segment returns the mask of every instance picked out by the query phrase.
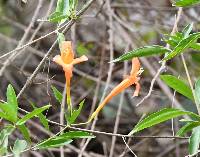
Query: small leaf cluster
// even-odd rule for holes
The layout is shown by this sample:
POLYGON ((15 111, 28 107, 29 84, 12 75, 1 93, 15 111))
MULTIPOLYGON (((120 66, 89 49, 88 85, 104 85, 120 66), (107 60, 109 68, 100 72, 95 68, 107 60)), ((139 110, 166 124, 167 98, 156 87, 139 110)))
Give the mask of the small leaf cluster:
POLYGON ((189 24, 181 31, 183 32, 177 32, 173 35, 166 34, 163 39, 166 43, 170 45, 170 48, 167 48, 163 46, 158 45, 146 46, 138 48, 126 53, 121 56, 117 58, 110 62, 118 62, 127 60, 131 60, 134 57, 144 57, 156 55, 164 54, 164 59, 163 57, 162 61, 166 61, 171 59, 180 54, 184 52, 188 49, 190 48, 196 50, 200 50, 200 44, 196 42, 198 41, 197 40, 200 36, 200 32, 192 33, 193 24, 189 24))
POLYGON ((68 20, 71 19, 77 18, 76 17, 76 13, 78 2, 78 0, 58 0, 57 2, 57 6, 55 11, 48 17, 48 21, 51 22, 59 23, 63 23, 68 20))
MULTIPOLYGON (((96 136, 94 136, 90 133, 82 131, 70 131, 66 132, 64 131, 57 134, 38 143, 34 146, 30 147, 31 143, 32 143, 30 134, 28 129, 25 124, 27 121, 33 118, 38 118, 44 127, 47 131, 50 131, 49 122, 50 122, 42 112, 50 108, 52 106, 50 105, 46 105, 39 108, 37 108, 35 104, 31 103, 33 110, 22 117, 19 116, 19 110, 17 98, 16 94, 12 85, 8 85, 7 91, 6 93, 7 97, 7 101, 5 102, 1 102, 0 105, 0 118, 9 122, 1 131, 0 134, 0 154, 1 156, 9 154, 8 152, 9 136, 17 129, 21 132, 25 139, 26 140, 23 140, 17 139, 14 144, 13 147, 10 147, 10 151, 11 151, 14 157, 19 157, 22 152, 32 149, 32 150, 52 148, 58 147, 66 145, 70 143, 75 139, 86 138, 93 138, 96 136)), ((73 110, 72 114, 67 114, 65 115, 67 123, 66 128, 75 122, 79 115, 81 111, 84 104, 84 99, 79 105, 78 109, 73 109, 73 110)), ((54 87, 52 86, 53 93, 55 97, 60 104, 62 103, 62 97, 63 99, 61 92, 54 87)))
MULTIPOLYGON (((18 113, 19 111, 18 103, 16 94, 12 85, 8 85, 6 94, 7 98, 7 101, 5 102, 1 102, 0 105, 0 117, 9 122, 10 123, 6 126, 4 128, 1 132, 0 134, 1 138, 0 152, 4 155, 6 152, 7 154, 8 136, 16 129, 18 129, 23 135, 26 140, 30 143, 31 141, 30 135, 28 129, 25 124, 28 120, 34 117, 38 117, 43 120, 41 121, 48 129, 48 124, 46 118, 42 113, 42 112, 50 107, 50 105, 46 105, 42 107, 38 108, 37 109, 34 105, 34 109, 33 111, 28 113, 24 116, 23 117, 19 117, 18 113)), ((16 156, 19 156, 20 151, 24 149, 25 149, 26 145, 25 141, 21 140, 17 140, 12 150, 13 154, 16 154, 16 156), (21 148, 20 146, 21 144, 21 148)))

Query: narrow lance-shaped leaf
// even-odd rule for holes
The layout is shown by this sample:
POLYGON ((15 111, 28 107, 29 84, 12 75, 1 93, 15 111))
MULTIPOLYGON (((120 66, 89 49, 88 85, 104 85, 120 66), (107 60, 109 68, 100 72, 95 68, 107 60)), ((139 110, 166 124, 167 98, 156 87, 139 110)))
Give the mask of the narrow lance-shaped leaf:
POLYGON ((182 32, 185 39, 186 38, 187 38, 191 32, 193 28, 193 23, 189 24, 184 28, 182 32))
POLYGON ((184 7, 195 5, 200 4, 200 0, 176 0, 174 4, 175 6, 184 7))
POLYGON ((18 105, 17 99, 14 89, 10 83, 7 88, 7 94, 6 92, 7 96, 7 103, 12 104, 13 107, 16 111, 18 107, 18 105))
POLYGON ((14 144, 12 151, 14 155, 14 157, 20 157, 20 154, 25 150, 27 146, 27 142, 25 140, 21 140, 17 139, 14 144))
POLYGON ((55 97, 57 101, 61 104, 62 104, 62 97, 63 97, 61 92, 60 92, 53 86, 51 86, 52 89, 55 97))
POLYGON ((146 128, 148 128, 160 123, 179 116, 186 115, 186 114, 191 116, 199 120, 200 118, 199 116, 191 112, 187 111, 185 111, 173 108, 165 108, 157 112, 151 114, 138 123, 134 128, 129 134, 133 134, 142 130, 146 128))
POLYGON ((70 17, 67 15, 63 15, 63 13, 59 12, 55 12, 53 13, 48 17, 48 21, 51 22, 59 22, 63 20, 66 20, 70 17))
POLYGON ((62 12, 62 13, 66 12, 67 8, 69 8, 69 0, 59 0, 57 1, 56 12, 62 12))
POLYGON ((200 36, 200 32, 191 34, 186 38, 185 38, 179 42, 177 46, 175 47, 173 51, 168 54, 163 60, 166 60, 164 61, 171 59, 177 55, 181 54, 182 53, 193 44, 194 44, 194 43, 200 36))
POLYGON ((69 125, 74 123, 77 118, 79 115, 81 111, 84 104, 84 100, 79 104, 79 108, 77 110, 73 110, 72 115, 71 116, 67 118, 67 123, 68 121, 69 125))
POLYGON ((198 121, 193 121, 189 122, 180 129, 179 130, 176 134, 178 136, 182 136, 189 131, 190 131, 194 128, 198 126, 200 126, 200 122, 198 121))
POLYGON ((92 133, 81 131, 68 131, 70 132, 66 132, 62 134, 59 136, 57 137, 62 138, 68 138, 72 139, 83 138, 93 138, 96 136, 92 135, 90 134, 92 133))
POLYGON ((58 0, 57 3, 56 11, 49 16, 48 19, 50 22, 59 22, 63 23, 64 22, 69 18, 70 14, 70 9, 69 0, 58 0))
POLYGON ((48 105, 44 106, 40 108, 35 109, 31 112, 27 114, 22 118, 17 121, 16 125, 22 125, 23 124, 28 120, 36 116, 42 112, 50 107, 52 105, 48 105))
POLYGON ((133 50, 127 53, 112 61, 110 62, 117 62, 121 61, 130 60, 134 57, 138 57, 149 56, 161 54, 172 51, 162 46, 156 45, 152 45, 154 46, 146 46, 139 48, 133 50))
POLYGON ((73 140, 72 139, 60 138, 54 137, 56 138, 49 139, 42 142, 38 144, 35 148, 35 150, 38 149, 43 149, 54 148, 59 147, 70 144, 73 140))
POLYGON ((31 143, 31 140, 29 132, 25 125, 25 124, 21 125, 18 125, 17 127, 20 131, 26 140, 27 141, 30 143, 31 143))
POLYGON ((11 136, 11 133, 15 130, 14 126, 10 125, 9 125, 7 126, 6 126, 1 130, 0 135, 0 146, 3 147, 7 147, 8 145, 8 138, 10 134, 11 136))
POLYGON ((11 117, 2 112, 0 112, 0 118, 2 118, 9 121, 14 122, 14 120, 10 118, 11 117))
POLYGON ((7 88, 7 92, 6 93, 7 97, 7 101, 8 105, 12 106, 12 110, 11 108, 10 113, 11 115, 12 113, 13 119, 17 120, 18 106, 17 98, 15 93, 14 89, 10 83, 7 88))
POLYGON ((0 112, 0 117, 5 119, 11 122, 15 123, 17 120, 17 118, 16 111, 14 110, 12 105, 7 103, 8 102, 2 103, 0 101, 0 110, 1 108, 2 112, 0 112))
POLYGON ((194 43, 192 44, 191 44, 190 48, 194 49, 195 50, 200 51, 200 43, 194 43))
POLYGON ((194 101, 194 99, 193 94, 191 89, 188 85, 184 83, 185 82, 179 79, 174 76, 170 75, 161 75, 160 78, 169 86, 175 90, 179 93, 183 95, 193 101, 194 101))
POLYGON ((200 108, 200 80, 199 78, 195 84, 195 96, 196 102, 200 108))
POLYGON ((71 6, 75 12, 76 9, 78 4, 78 0, 71 0, 73 1, 71 6))
MULTIPOLYGON (((49 130, 49 124, 47 119, 46 116, 41 113, 39 113, 38 116, 40 120, 40 121, 43 125, 49 132, 50 128, 49 130)), ((31 103, 31 104, 33 108, 33 109, 37 109, 37 108, 34 103, 31 103)))
POLYGON ((92 138, 96 137, 87 132, 79 131, 69 131, 71 132, 66 132, 58 136, 51 138, 48 139, 40 143, 36 146, 36 149, 44 149, 58 147, 66 145, 72 142, 73 140, 71 139, 86 138, 92 138))
POLYGON ((176 46, 183 38, 183 37, 182 33, 178 32, 177 32, 173 35, 165 34, 164 37, 164 41, 170 45, 170 46, 174 48, 175 46, 176 48, 176 46))
POLYGON ((8 143, 9 145, 8 140, 9 136, 14 130, 14 126, 10 125, 9 125, 7 126, 6 126, 1 130, 0 135, 0 156, 2 156, 6 154, 7 153, 8 143))
POLYGON ((189 140, 189 151, 190 155, 196 154, 198 152, 200 140, 200 126, 199 126, 195 128, 194 128, 191 136, 189 140))

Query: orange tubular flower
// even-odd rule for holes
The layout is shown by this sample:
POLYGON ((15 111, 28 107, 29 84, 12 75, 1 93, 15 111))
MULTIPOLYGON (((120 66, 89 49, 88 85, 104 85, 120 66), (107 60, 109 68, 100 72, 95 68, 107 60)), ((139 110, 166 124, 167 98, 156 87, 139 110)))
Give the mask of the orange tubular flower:
POLYGON ((136 85, 136 89, 133 95, 134 96, 138 96, 140 89, 140 85, 138 81, 141 79, 138 76, 141 74, 142 70, 140 68, 140 63, 138 58, 133 58, 132 61, 132 69, 129 76, 128 76, 119 84, 115 87, 103 101, 98 107, 96 110, 91 116, 88 121, 89 123, 100 111, 113 97, 117 95, 130 86, 135 84, 136 85))
POLYGON ((73 66, 74 65, 88 60, 88 58, 84 55, 78 58, 75 58, 74 60, 74 55, 72 47, 72 42, 70 41, 62 41, 60 47, 61 55, 56 55, 53 59, 53 61, 60 65, 63 69, 65 73, 66 82, 67 96, 67 103, 69 107, 70 111, 71 109, 71 104, 70 87, 70 81, 72 76, 73 66))

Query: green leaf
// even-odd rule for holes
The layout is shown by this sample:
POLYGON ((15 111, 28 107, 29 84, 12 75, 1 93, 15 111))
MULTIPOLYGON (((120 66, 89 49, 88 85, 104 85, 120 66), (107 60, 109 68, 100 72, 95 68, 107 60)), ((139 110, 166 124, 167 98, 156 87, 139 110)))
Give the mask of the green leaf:
POLYGON ((179 93, 183 95, 193 101, 194 101, 194 99, 192 91, 189 86, 184 83, 185 82, 179 79, 174 76, 170 75, 162 75, 160 76, 161 80, 162 80, 170 87, 177 91, 179 93))
POLYGON ((52 13, 48 18, 48 21, 51 22, 59 22, 63 20, 68 20, 69 19, 69 15, 65 14, 64 13, 64 16, 62 12, 56 12, 52 13))
POLYGON ((69 144, 73 141, 72 139, 62 138, 51 138, 49 139, 48 139, 38 144, 35 148, 36 149, 45 149, 59 147, 69 144))
POLYGON ((83 138, 95 138, 95 136, 93 135, 90 134, 92 133, 81 131, 68 131, 70 132, 66 132, 58 136, 58 138, 68 138, 72 139, 83 138))
POLYGON ((12 106, 12 110, 11 108, 10 113, 11 115, 12 113, 13 119, 17 120, 18 106, 17 98, 15 93, 14 89, 10 83, 7 88, 7 92, 6 93, 7 97, 7 101, 8 105, 12 106))
POLYGON ((78 4, 78 0, 72 0, 72 2, 71 6, 73 10, 76 10, 78 4))
POLYGON ((57 3, 56 12, 68 13, 67 12, 68 9, 69 11, 69 0, 58 0, 57 3))
MULTIPOLYGON (((50 131, 49 124, 47 119, 46 116, 41 113, 39 114, 38 115, 39 119, 41 123, 42 123, 46 130, 47 129, 49 131, 50 131)), ((37 108, 34 103, 31 103, 31 104, 33 108, 33 109, 37 109, 37 108)))
POLYGON ((17 99, 14 89, 10 83, 7 88, 7 94, 6 92, 7 96, 7 102, 8 104, 12 104, 13 108, 15 108, 16 111, 18 107, 18 104, 17 99))
POLYGON ((0 112, 0 117, 1 117, 11 122, 15 123, 17 120, 17 118, 15 114, 16 111, 14 110, 11 104, 5 103, 1 103, 0 101, 0 109, 4 112, 0 112))
POLYGON ((179 41, 176 39, 175 38, 177 37, 173 36, 170 36, 170 37, 167 35, 166 34, 163 40, 164 41, 172 47, 175 47, 179 41))
POLYGON ((0 133, 0 156, 2 156, 7 153, 8 141, 9 134, 10 136, 11 134, 14 130, 14 126, 10 125, 6 126, 4 126, 6 127, 2 129, 0 133))
POLYGON ((190 131, 194 128, 198 126, 200 126, 200 122, 198 121, 192 121, 190 122, 189 122, 180 129, 176 134, 178 136, 183 136, 186 132, 190 131))
POLYGON ((8 117, 5 113, 1 112, 0 113, 0 118, 2 118, 12 122, 13 120, 14 119, 10 119, 9 116, 8 117))
POLYGON ((14 126, 10 125, 7 126, 4 126, 6 127, 2 129, 0 133, 0 146, 6 146, 6 148, 8 143, 5 143, 6 136, 7 138, 14 130, 14 126))
POLYGON ((193 28, 193 23, 192 23, 190 24, 189 24, 184 28, 182 32, 184 37, 185 38, 189 37, 189 35, 191 32, 193 28))
POLYGON ((47 105, 45 106, 44 106, 40 108, 35 109, 31 112, 27 114, 22 118, 17 121, 16 125, 22 125, 23 124, 28 120, 36 116, 41 113, 45 110, 49 108, 50 106, 51 108, 51 105, 47 105))
POLYGON ((177 32, 173 35, 169 34, 165 34, 164 37, 164 41, 170 45, 171 47, 175 47, 183 38, 183 33, 177 32))
POLYGON ((184 115, 188 114, 189 115, 198 119, 198 121, 200 117, 197 115, 191 112, 181 110, 173 108, 165 108, 157 112, 151 114, 139 122, 129 134, 133 134, 142 130, 146 128, 152 127, 153 126, 162 122, 164 122, 173 118, 184 115))
POLYGON ((128 60, 132 59, 134 57, 138 57, 149 56, 161 54, 168 52, 170 52, 170 50, 162 46, 156 45, 152 45, 154 46, 146 46, 139 48, 138 48, 127 53, 112 61, 110 62, 116 62, 128 60))
POLYGON ((199 78, 195 84, 195 99, 198 105, 200 106, 200 80, 199 78))
POLYGON ((69 118, 68 116, 67 122, 69 123, 69 125, 74 123, 77 118, 79 115, 81 111, 84 104, 84 100, 85 101, 84 99, 79 105, 79 108, 77 110, 73 110, 72 114, 69 118))
POLYGON ((164 61, 171 59, 177 55, 178 55, 184 52, 184 50, 185 50, 191 46, 200 36, 200 32, 191 34, 186 38, 185 38, 179 42, 177 46, 175 47, 173 51, 168 54, 163 60, 166 60, 164 61))
POLYGON ((17 139, 14 144, 12 151, 14 155, 14 157, 20 157, 20 154, 25 150, 27 146, 27 142, 25 140, 21 140, 17 139))
POLYGON ((194 43, 192 44, 191 44, 190 48, 194 49, 195 50, 200 51, 200 43, 194 43))
POLYGON ((28 129, 26 128, 25 124, 21 125, 18 125, 17 127, 20 131, 26 140, 30 143, 31 143, 31 140, 28 129))
POLYGON ((194 128, 191 136, 189 140, 189 153, 192 155, 197 153, 198 151, 200 140, 200 126, 195 128, 194 128))
POLYGON ((38 114, 39 119, 42 124, 45 128, 46 130, 50 131, 50 129, 49 125, 48 120, 45 115, 44 116, 41 112, 40 114, 38 114))
POLYGON ((174 4, 176 6, 181 7, 185 7, 199 4, 200 2, 200 0, 176 0, 174 4))
POLYGON ((36 149, 42 149, 53 148, 63 146, 68 144, 72 142, 73 140, 71 139, 86 138, 92 138, 96 137, 87 132, 79 131, 69 131, 71 132, 66 132, 58 136, 51 138, 48 139, 40 143, 36 146, 36 149))
POLYGON ((63 97, 61 92, 60 92, 53 86, 51 86, 52 89, 55 97, 57 101, 61 104, 62 104, 62 97, 63 97))
POLYGON ((9 136, 14 130, 15 129, 14 126, 10 125, 5 126, 1 131, 0 134, 0 145, 2 145, 4 137, 7 136, 9 136))
POLYGON ((56 11, 50 15, 51 16, 47 19, 51 22, 57 22, 62 23, 69 19, 71 12, 70 7, 69 0, 58 0, 57 3, 56 11))

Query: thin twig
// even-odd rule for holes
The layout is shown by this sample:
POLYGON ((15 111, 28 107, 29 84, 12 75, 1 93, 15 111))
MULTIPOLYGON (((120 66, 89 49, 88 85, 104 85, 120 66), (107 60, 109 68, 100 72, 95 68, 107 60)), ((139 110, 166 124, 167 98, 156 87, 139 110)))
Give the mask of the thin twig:
MULTIPOLYGON (((5 35, 1 33, 0 34, 0 39, 4 40, 9 43, 13 43, 15 45, 19 44, 18 43, 18 41, 5 35)), ((39 56, 39 57, 43 57, 44 55, 42 52, 32 47, 28 46, 27 47, 27 48, 30 52, 39 56)))
MULTIPOLYGON (((120 96, 120 100, 119 105, 117 112, 115 123, 113 133, 117 133, 119 125, 120 116, 121 114, 122 106, 124 98, 124 92, 122 92, 120 96)), ((116 136, 113 136, 112 139, 110 151, 109 157, 112 157, 114 152, 116 140, 116 136)), ((127 70, 127 62, 124 62, 124 74, 123 74, 125 77, 127 70)), ((126 49, 125 52, 127 52, 129 46, 128 44, 126 49)))
POLYGON ((187 67, 185 59, 183 54, 181 54, 181 57, 184 67, 188 80, 190 87, 192 91, 192 92, 195 102, 196 107, 199 115, 200 115, 200 108, 195 98, 195 94, 193 86, 189 72, 187 67))
POLYGON ((100 134, 103 135, 111 136, 122 137, 137 138, 149 138, 153 139, 157 138, 176 139, 189 139, 189 137, 185 137, 173 136, 140 136, 126 135, 115 133, 117 134, 105 132, 93 130, 84 129, 71 126, 68 127, 71 129, 80 131, 84 131, 100 135, 100 134))
MULTIPOLYGON (((66 97, 66 85, 64 88, 63 94, 61 95, 63 95, 61 104, 60 117, 60 124, 64 125, 64 115, 65 111, 66 97)), ((63 157, 64 157, 64 147, 62 147, 64 146, 60 147, 60 156, 63 157)), ((60 132, 62 129, 62 127, 60 127, 60 132)), ((61 133, 62 135, 62 132, 61 133)))
MULTIPOLYGON (((42 27, 44 23, 45 22, 40 22, 42 23, 39 23, 38 27, 37 27, 30 38, 28 42, 34 41, 33 40, 38 33, 42 27)), ((48 17, 53 7, 55 0, 51 0, 51 1, 48 7, 47 14, 46 12, 45 17, 48 17)), ((13 57, 13 58, 9 59, 13 61, 17 56, 23 53, 26 53, 27 52, 26 49, 27 48, 23 49, 19 52, 19 53, 14 56, 13 57)), ((31 58, 31 54, 30 53, 29 58, 31 58)), ((9 57, 10 58, 12 55, 9 57)), ((27 61, 29 60, 28 58, 27 61)), ((24 65, 25 67, 25 62, 24 65)))
POLYGON ((137 9, 142 10, 140 9, 150 10, 165 11, 175 11, 178 9, 174 7, 161 7, 147 6, 148 5, 144 6, 140 5, 142 6, 135 5, 134 3, 125 3, 127 4, 121 3, 113 3, 111 7, 116 8, 128 8, 137 9))
POLYGON ((123 140, 126 146, 135 157, 136 157, 138 156, 134 153, 126 142, 124 137, 122 137, 123 140))
MULTIPOLYGON (((110 0, 107 0, 106 2, 108 11, 109 21, 109 38, 110 54, 110 61, 112 61, 114 56, 113 39, 113 18, 111 13, 112 11, 110 4, 110 0)), ((100 103, 101 102, 102 102, 105 97, 107 91, 109 86, 108 86, 111 80, 112 73, 114 64, 112 62, 109 66, 108 75, 106 82, 106 83, 100 103)), ((84 146, 82 147, 81 152, 80 152, 78 157, 82 157, 82 153, 83 153, 87 146, 90 141, 90 139, 87 139, 87 140, 84 146)), ((97 115, 92 123, 91 129, 93 130, 95 127, 98 117, 98 115, 97 115)))
MULTIPOLYGON (((16 49, 17 49, 22 46, 25 42, 25 41, 27 38, 29 34, 31 29, 34 24, 39 13, 41 6, 42 8, 43 0, 38 0, 38 4, 33 16, 31 21, 29 25, 25 31, 25 32, 19 43, 20 44, 18 44, 16 49)), ((14 53, 10 56, 6 60, 0 70, 0 76, 2 76, 4 71, 6 68, 10 63, 10 61, 11 63, 17 54, 17 51, 14 52, 16 53, 14 53)))
MULTIPOLYGON (((172 135, 174 136, 175 135, 174 126, 174 119, 172 117, 171 122, 172 135)), ((174 91, 173 97, 171 105, 172 109, 174 106, 174 102, 176 94, 176 91, 174 91)))

